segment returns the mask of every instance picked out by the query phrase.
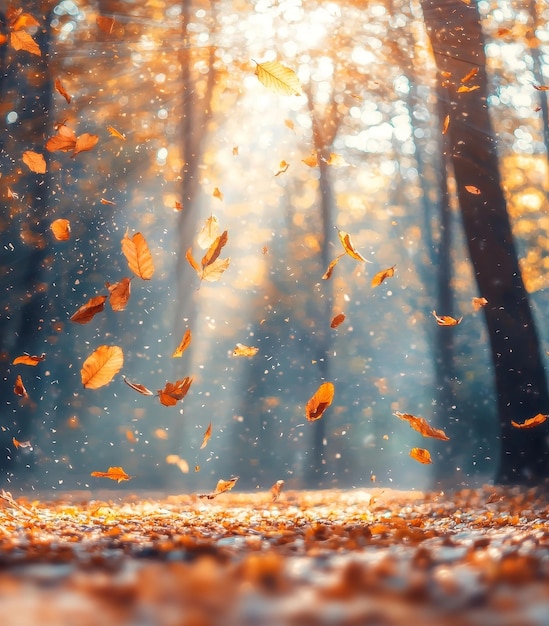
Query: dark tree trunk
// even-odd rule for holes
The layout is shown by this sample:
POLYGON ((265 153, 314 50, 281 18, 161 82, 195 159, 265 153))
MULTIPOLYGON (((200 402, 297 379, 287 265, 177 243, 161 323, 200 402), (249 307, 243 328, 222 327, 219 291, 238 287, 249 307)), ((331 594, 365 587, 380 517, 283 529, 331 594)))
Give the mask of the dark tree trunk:
POLYGON ((499 414, 501 454, 496 479, 500 483, 521 483, 538 481, 548 476, 548 427, 544 425, 536 429, 518 430, 511 425, 511 419, 519 422, 536 414, 549 412, 549 395, 535 325, 520 270, 505 199, 501 186, 497 149, 487 105, 488 84, 485 66, 484 40, 478 10, 475 3, 467 5, 460 0, 422 0, 425 21, 433 49, 440 83, 446 83, 446 98, 443 102, 450 120, 448 131, 449 151, 454 171, 465 234, 480 294, 489 301, 484 310, 490 340, 499 414), (461 81, 473 68, 479 71, 470 81, 461 81), (474 90, 457 91, 461 87, 478 87, 474 90))

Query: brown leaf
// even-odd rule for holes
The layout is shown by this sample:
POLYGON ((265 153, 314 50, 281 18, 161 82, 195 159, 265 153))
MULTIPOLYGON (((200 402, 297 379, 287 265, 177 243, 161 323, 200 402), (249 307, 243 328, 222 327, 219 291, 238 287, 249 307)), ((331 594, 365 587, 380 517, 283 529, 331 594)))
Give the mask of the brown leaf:
POLYGON ((42 154, 29 150, 28 150, 23 153, 22 158, 23 161, 31 171, 40 174, 45 174, 47 169, 47 165, 44 157, 42 154))
POLYGON ((172 355, 173 358, 183 357, 182 356, 184 352, 189 346, 192 338, 190 329, 187 329, 185 332, 183 337, 180 343, 172 355))
POLYGON ((192 377, 186 377, 183 379, 177 380, 175 383, 167 382, 164 388, 157 391, 161 403, 165 406, 174 406, 186 396, 193 381, 192 377))
POLYGON ((92 389, 97 389, 111 382, 114 376, 119 372, 123 365, 124 360, 122 348, 114 346, 101 345, 86 359, 82 367, 81 373, 82 383, 85 388, 92 389))
POLYGON ((95 315, 103 311, 107 296, 103 295, 99 295, 91 298, 83 305, 70 317, 70 321, 81 324, 85 324, 91 321, 95 315))
POLYGON ((112 126, 107 126, 107 129, 111 136, 115 137, 123 141, 126 141, 126 136, 122 133, 112 126))
POLYGON ((127 385, 134 390, 143 395, 151 396, 155 394, 150 390, 141 384, 135 383, 130 382, 125 376, 123 376, 123 380, 126 384, 127 385))
POLYGON ((395 266, 391 267, 383 270, 375 274, 371 282, 371 286, 374 288, 382 284, 384 280, 388 278, 393 277, 395 272, 395 266))
POLYGON ((10 35, 10 45, 15 50, 23 50, 37 56, 41 56, 41 51, 35 40, 26 31, 20 30, 13 30, 10 35))
POLYGON ((282 489, 284 485, 284 480, 277 480, 272 486, 270 490, 273 502, 277 501, 279 499, 282 489))
POLYGON ((198 246, 202 249, 208 249, 218 237, 220 228, 218 218, 214 215, 212 215, 206 219, 197 239, 198 246))
POLYGON ((220 254, 223 247, 227 244, 228 240, 228 231, 226 230, 215 239, 203 257, 201 261, 202 267, 204 268, 212 264, 216 261, 220 254))
POLYGON ((39 363, 45 360, 46 356, 44 352, 41 356, 31 355, 25 354, 15 358, 12 364, 15 365, 19 364, 23 364, 29 366, 35 366, 39 363))
POLYGON ((463 317, 457 318, 445 315, 441 316, 437 315, 436 311, 433 311, 432 313, 438 325, 443 326, 455 326, 461 323, 463 317))
POLYGON ((352 242, 349 234, 343 231, 338 230, 338 235, 346 254, 347 254, 354 259, 362 262, 366 262, 366 260, 355 248, 352 242))
POLYGON ((75 157, 78 153, 91 150, 97 143, 100 138, 96 135, 88 133, 84 133, 77 137, 74 148, 73 152, 72 157, 75 157))
POLYGON ((109 468, 107 472, 103 472, 97 471, 91 472, 91 476, 93 477, 108 478, 112 480, 116 480, 118 483, 129 480, 133 478, 125 472, 122 467, 114 466, 109 468))
POLYGON ((345 253, 342 253, 336 257, 329 265, 326 271, 322 277, 323 280, 328 280, 331 276, 336 265, 343 256, 345 256, 345 253))
POLYGON ((474 311, 478 311, 479 310, 488 304, 488 302, 486 298, 482 297, 473 297, 471 300, 474 311))
POLYGON ((542 424, 546 421, 549 415, 539 413, 531 418, 527 419, 522 423, 518 423, 514 421, 511 421, 512 426, 518 429, 526 429, 533 428, 542 424))
POLYGON ((203 498, 212 499, 224 492, 230 491, 235 485, 239 478, 238 476, 227 480, 220 479, 218 482, 214 491, 210 493, 206 494, 198 494, 198 498, 203 498))
POLYGON ((341 325, 346 318, 345 314, 343 313, 339 313, 331 320, 330 327, 334 329, 341 325))
POLYGON ((56 240, 61 241, 65 241, 70 239, 71 229, 70 221, 64 218, 60 218, 55 220, 50 224, 50 228, 56 240))
POLYGON ((122 241, 122 251, 128 263, 129 268, 139 277, 145 280, 151 279, 154 273, 154 266, 153 259, 144 236, 139 232, 135 233, 131 239, 126 232, 122 241))
POLYGON ((212 434, 212 423, 210 422, 208 427, 207 428, 204 433, 202 442, 200 448, 201 450, 205 448, 212 434))
POLYGON ((545 85, 535 85, 534 83, 533 88, 539 91, 549 91, 549 86, 545 85))
POLYGON ((305 414, 308 421, 314 421, 321 418, 324 412, 332 403, 335 389, 333 383, 329 382, 324 382, 319 387, 313 396, 308 401, 305 408, 305 414))
POLYGON ((258 353, 259 349, 258 347, 252 347, 239 343, 237 343, 233 351, 233 356, 237 356, 252 357, 258 353))
POLYGON ((121 312, 125 310, 131 293, 131 278, 125 277, 118 282, 112 284, 107 281, 105 285, 109 292, 109 301, 113 311, 121 312))
POLYGON ((402 420, 408 421, 411 428, 415 430, 425 437, 429 437, 445 441, 450 440, 443 430, 432 427, 423 417, 418 417, 410 414, 402 413, 395 410, 394 415, 402 420))
POLYGON ((68 104, 70 104, 72 98, 71 97, 66 90, 63 85, 59 78, 55 78, 55 88, 58 92, 59 94, 63 96, 68 104))
POLYGON ((423 464, 431 464, 432 462, 430 452, 426 449, 415 447, 410 450, 409 454, 411 458, 423 464))
POLYGON ((24 385, 22 379, 21 375, 18 375, 15 382, 13 392, 17 395, 23 398, 28 398, 28 394, 24 385))
POLYGON ((116 22, 114 18, 98 15, 96 18, 96 22, 98 29, 107 34, 111 34, 113 33, 116 22))

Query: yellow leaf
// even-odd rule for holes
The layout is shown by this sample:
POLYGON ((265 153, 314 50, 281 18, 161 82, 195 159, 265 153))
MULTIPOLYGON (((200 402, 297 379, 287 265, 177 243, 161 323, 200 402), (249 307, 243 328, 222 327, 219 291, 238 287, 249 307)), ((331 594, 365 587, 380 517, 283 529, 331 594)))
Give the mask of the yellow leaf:
POLYGON ((107 129, 110 134, 115 137, 124 141, 126 140, 126 136, 115 128, 111 126, 107 126, 107 129))
POLYGON ((237 343, 235 348, 233 352, 233 356, 240 356, 251 357, 256 355, 260 348, 254 347, 250 347, 240 343, 237 343))
POLYGON ((415 447, 411 449, 409 454, 411 458, 423 464, 432 464, 431 456, 428 450, 421 448, 415 447))
POLYGON ((349 234, 343 231, 338 230, 338 235, 341 242, 346 253, 352 258, 359 261, 364 262, 368 262, 355 248, 352 242, 349 234))
POLYGON ((223 199, 223 195, 221 191, 216 187, 213 192, 212 194, 213 196, 214 197, 222 201, 223 199))
POLYGON ((318 158, 317 153, 316 151, 312 151, 306 158, 301 161, 310 167, 316 167, 318 164, 318 158))
POLYGON ((372 278, 371 285, 374 288, 382 284, 385 279, 389 278, 394 276, 395 270, 395 266, 393 266, 374 274, 376 275, 372 278))
POLYGON ((131 477, 124 471, 122 467, 116 466, 114 467, 109 467, 108 472, 103 472, 97 471, 91 472, 91 476, 94 477, 108 478, 112 480, 115 480, 119 483, 123 481, 131 480, 131 477))
POLYGON ((457 93, 466 93, 474 91, 480 88, 480 86, 479 85, 475 85, 471 86, 462 85, 457 89, 457 93))
POLYGON ((208 282, 216 282, 220 280, 221 276, 226 270, 230 263, 230 258, 225 259, 218 259, 213 263, 210 264, 202 270, 202 279, 208 282))
POLYGON ((277 61, 271 61, 257 64, 255 74, 263 85, 275 92, 284 95, 301 95, 302 92, 298 77, 293 70, 283 65, 277 61))
POLYGON ((448 115, 445 116, 442 129, 442 134, 444 135, 446 134, 449 127, 450 121, 450 116, 448 115))
POLYGON ((97 389, 111 382, 114 376, 119 372, 123 365, 124 361, 123 353, 121 348, 117 346, 111 346, 101 345, 86 359, 82 367, 81 374, 83 386, 89 389, 97 389))
POLYGON ((197 241, 198 246, 202 249, 206 249, 209 248, 219 235, 220 228, 218 218, 214 215, 212 215, 206 219, 204 224, 198 236, 197 241))
POLYGON ((289 166, 289 162, 288 164, 285 160, 282 160, 279 165, 279 170, 276 172, 275 177, 279 176, 280 174, 284 173, 288 170, 289 166))

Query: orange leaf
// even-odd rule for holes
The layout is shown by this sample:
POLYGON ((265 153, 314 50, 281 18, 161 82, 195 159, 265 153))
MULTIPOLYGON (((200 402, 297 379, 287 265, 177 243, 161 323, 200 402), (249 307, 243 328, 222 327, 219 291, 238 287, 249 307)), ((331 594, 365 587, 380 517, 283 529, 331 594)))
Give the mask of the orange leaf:
POLYGON ((341 242, 345 251, 350 257, 354 259, 362 262, 366 262, 366 260, 355 248, 350 238, 350 235, 344 231, 338 230, 338 235, 341 242))
POLYGON ((457 318, 445 315, 441 316, 437 315, 436 311, 433 311, 432 313, 436 320, 438 325, 443 326, 455 326, 461 323, 463 317, 457 318))
POLYGON ((117 466, 109 467, 108 472, 103 472, 97 471, 91 472, 91 476, 93 477, 108 478, 112 480, 116 480, 118 483, 132 479, 123 469, 124 468, 117 466))
POLYGON ((123 380, 129 387, 143 395, 151 396, 155 394, 154 393, 144 386, 140 384, 131 382, 124 376, 123 375, 123 380))
POLYGON ((71 101, 71 97, 66 90, 58 77, 55 81, 55 87, 59 94, 63 96, 69 105, 71 101))
POLYGON ((51 152, 56 151, 68 151, 73 150, 76 144, 77 137, 74 131, 62 123, 58 128, 57 134, 47 140, 46 145, 46 149, 51 152))
POLYGON ((82 367, 81 374, 82 382, 84 387, 90 389, 97 389, 111 382, 114 376, 119 372, 123 365, 124 360, 122 348, 115 346, 111 346, 101 345, 86 359, 82 367))
POLYGON ((313 396, 308 401, 305 408, 305 414, 308 421, 314 421, 321 418, 325 410, 331 405, 334 395, 335 388, 332 382, 323 382, 313 396))
POLYGON ((374 288, 382 284, 385 279, 389 278, 394 276, 395 270, 395 266, 393 266, 374 274, 376 275, 372 278, 371 285, 374 288))
POLYGON ((14 437, 12 437, 12 442, 16 449, 21 448, 32 448, 32 445, 30 441, 19 441, 14 437))
POLYGON ((65 241, 70 239, 71 228, 69 219, 60 218, 55 220, 50 224, 50 228, 55 238, 59 241, 65 241))
POLYGON ((220 479, 218 482, 214 491, 208 494, 198 494, 198 498, 203 498, 212 499, 219 495, 232 489, 235 485, 239 478, 238 476, 227 480, 220 479))
POLYGON ((421 448, 413 447, 409 453, 410 457, 419 462, 423 464, 432 464, 431 456, 428 450, 421 448))
POLYGON ((479 71, 479 67, 474 67, 463 77, 461 78, 460 82, 463 83, 467 82, 473 78, 477 75, 479 71))
POLYGON ((181 357, 190 344, 192 338, 190 329, 187 329, 185 332, 183 337, 180 343, 174 352, 173 351, 172 357, 175 358, 181 357))
POLYGON ((39 153, 32 151, 28 150, 23 153, 22 158, 23 161, 28 167, 31 171, 40 174, 45 174, 47 169, 46 161, 43 155, 39 153))
POLYGON ((539 91, 549 91, 549 86, 543 85, 533 85, 534 89, 535 89, 539 91))
POLYGON ((39 47, 35 40, 26 31, 20 30, 12 31, 10 35, 10 43, 14 50, 23 50, 37 56, 41 56, 41 52, 39 47))
POLYGON ((73 152, 72 157, 75 157, 78 153, 91 150, 97 143, 100 138, 96 135, 88 133, 84 133, 77 137, 73 152))
POLYGON ((105 285, 109 292, 109 301, 113 311, 119 312, 125 310, 131 293, 131 278, 125 277, 118 282, 112 284, 108 282, 105 285))
POLYGON ((122 241, 122 251, 128 263, 130 270, 134 272, 137 276, 145 280, 151 279, 154 273, 154 266, 153 259, 145 239, 140 232, 135 233, 131 239, 126 232, 122 241))
POLYGON ((282 489, 284 485, 284 480, 277 480, 272 486, 270 490, 273 502, 277 501, 279 499, 282 489))
POLYGON ((462 85, 457 89, 457 93, 466 93, 474 91, 480 88, 480 86, 478 85, 468 86, 462 85))
POLYGON ((480 188, 479 190, 476 186, 470 185, 466 185, 465 187, 466 191, 467 191, 473 195, 480 195, 481 193, 480 188))
POLYGON ((205 448, 212 434, 212 424, 210 421, 209 425, 204 433, 202 442, 200 448, 201 450, 205 448))
POLYGON ((251 357, 255 356, 258 352, 260 348, 247 346, 241 343, 237 343, 235 348, 233 351, 233 356, 240 356, 251 357))
POLYGON ((193 381, 192 377, 185 377, 184 379, 178 380, 175 383, 167 382, 164 388, 160 390, 157 390, 160 402, 165 406, 175 406, 177 402, 181 400, 186 396, 193 381))
POLYGON ((511 422, 512 426, 518 429, 526 429, 533 428, 544 423, 549 416, 541 413, 538 414, 522 423, 518 423, 514 421, 511 422))
POLYGON ((479 310, 488 304, 488 302, 486 298, 482 297, 473 297, 471 300, 474 311, 478 311, 479 310))
POLYGON ((200 278, 202 274, 202 270, 201 268, 193 257, 191 249, 189 248, 186 253, 186 258, 189 263, 193 269, 198 273, 196 274, 198 274, 200 278))
POLYGON ((31 355, 26 354, 18 357, 14 359, 12 365, 22 364, 30 366, 35 366, 39 363, 45 360, 46 356, 44 352, 41 356, 31 355))
POLYGON ((218 218, 214 215, 212 215, 206 219, 197 239, 197 243, 201 249, 208 249, 219 236, 219 223, 218 218))
POLYGON ((108 296, 100 295, 91 298, 74 313, 70 318, 71 321, 81 324, 85 324, 91 321, 95 315, 102 311, 103 311, 105 302, 108 296))
POLYGON ((28 394, 24 385, 22 379, 21 375, 18 375, 15 382, 13 391, 17 395, 24 398, 28 398, 28 394))
POLYGON ((122 141, 126 141, 126 136, 115 128, 111 126, 107 126, 107 129, 111 136, 115 137, 122 140, 122 141))
POLYGON ((222 201, 223 199, 223 195, 221 191, 216 187, 212 193, 213 197, 217 198, 222 201))
POLYGON ((345 314, 343 313, 339 313, 331 320, 330 327, 334 329, 341 325, 346 318, 345 314))
POLYGON ((208 250, 203 257, 201 261, 202 267, 204 268, 212 264, 216 261, 220 254, 222 249, 228 241, 228 232, 226 229, 222 234, 217 237, 210 246, 208 250))
POLYGON ((113 33, 116 22, 114 18, 106 17, 100 15, 96 17, 96 23, 99 29, 103 32, 109 34, 113 33))
POLYGON ((282 160, 279 165, 279 170, 276 172, 275 177, 276 177, 287 171, 289 167, 289 163, 288 163, 284 160, 282 160))
POLYGON ((450 116, 448 115, 445 116, 442 128, 442 134, 444 135, 446 134, 449 127, 450 121, 450 116))
POLYGON ((331 276, 336 265, 339 261, 345 254, 346 253, 342 253, 336 257, 329 265, 326 271, 322 277, 323 280, 328 280, 331 276))
POLYGON ((415 430, 425 437, 429 437, 445 441, 450 439, 443 430, 432 427, 424 418, 395 411, 393 415, 403 420, 408 421, 411 428, 415 430))
POLYGON ((318 164, 318 158, 317 153, 316 151, 312 151, 309 156, 302 160, 303 163, 310 167, 316 167, 318 164))

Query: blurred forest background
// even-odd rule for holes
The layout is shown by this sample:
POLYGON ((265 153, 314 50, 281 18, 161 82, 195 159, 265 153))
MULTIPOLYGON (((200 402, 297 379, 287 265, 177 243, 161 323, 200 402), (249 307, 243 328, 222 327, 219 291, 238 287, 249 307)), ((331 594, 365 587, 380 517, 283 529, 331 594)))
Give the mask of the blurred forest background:
POLYGON ((0 268, 2 307, 0 314, 0 487, 69 489, 106 486, 89 473, 119 465, 134 478, 123 486, 191 491, 212 488, 218 478, 240 477, 239 488, 265 489, 281 478, 291 487, 345 487, 375 484, 406 488, 471 484, 492 478, 513 483, 548 477, 547 423, 526 431, 509 425, 549 411, 544 366, 549 339, 547 287, 549 282, 548 148, 549 7, 544 0, 330 0, 61 0, 29 0, 11 5, 0 1, 0 196, 2 200, 0 268), (121 250, 121 238, 139 231, 145 236, 156 266, 152 279, 132 278, 130 299, 124 312, 107 306, 84 325, 69 320, 91 297, 109 293, 105 285, 132 276, 121 250), (221 255, 232 260, 217 282, 201 281, 185 257, 188 248, 200 260, 197 236, 212 214, 229 237, 221 255), (124 352, 124 367, 109 385, 96 390, 83 388, 80 370, 85 359, 100 345, 118 345, 124 352), (296 72, 301 88, 299 95, 282 95, 258 81, 256 64, 275 60, 296 72), (194 377, 188 396, 171 408, 124 385, 123 375, 155 392, 170 381, 194 377), (96 145, 77 154, 45 147, 62 128, 99 136, 96 145), (305 420, 305 405, 323 380, 335 383, 335 399, 318 422, 305 420), (392 414, 396 411, 422 416, 449 436, 449 441, 426 440, 392 414), (343 252, 337 229, 345 231, 368 263, 342 256, 329 279, 322 279, 329 263, 343 252), (56 218, 70 220, 70 239, 58 242, 49 227, 56 218), (23 157, 27 151, 44 155, 45 173, 36 173, 23 157), (425 466, 408 456, 414 446, 429 448, 433 463, 425 466), (171 356, 188 328, 193 340, 180 359, 171 356), (517 338, 500 363, 496 337, 517 338), (33 367, 12 362, 26 353, 46 357, 33 367), (393 267, 396 273, 374 288, 370 282, 377 272, 393 267), (439 326, 432 311, 463 320, 455 326, 439 326), (236 344, 259 348, 255 356, 234 356, 236 344), (13 392, 19 374, 29 398, 13 392), (347 317, 336 329, 329 324, 339 312, 347 317), (202 450, 201 443, 211 421, 213 434, 202 450), (483 308, 472 306, 473 297, 489 300, 483 308), (501 240, 501 258, 492 246, 501 240))

